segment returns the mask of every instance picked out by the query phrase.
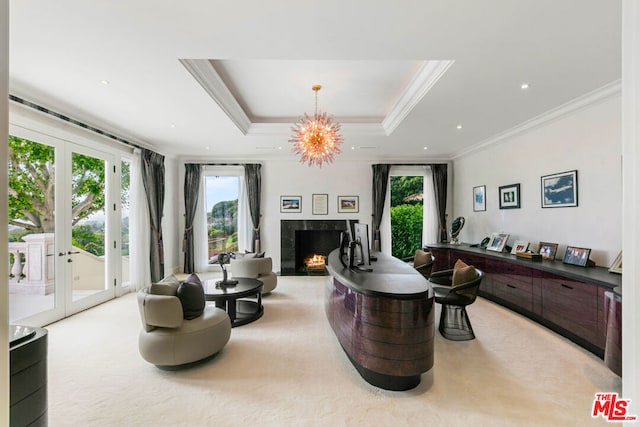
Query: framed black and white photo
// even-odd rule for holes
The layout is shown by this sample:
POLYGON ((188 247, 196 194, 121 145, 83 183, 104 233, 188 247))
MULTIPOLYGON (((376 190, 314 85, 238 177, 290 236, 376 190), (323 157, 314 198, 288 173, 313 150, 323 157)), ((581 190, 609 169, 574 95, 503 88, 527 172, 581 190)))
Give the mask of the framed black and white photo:
POLYGON ((509 238, 509 234, 503 233, 493 233, 486 249, 491 251, 502 252, 509 238))
POLYGON ((574 170, 541 177, 541 194, 542 208, 569 207, 574 207, 578 206, 578 189, 577 170, 574 170))
POLYGON ((563 259, 563 263, 568 264, 584 267, 588 265, 591 248, 582 248, 578 247, 568 246, 563 259))
POLYGON ((301 196, 280 196, 280 213, 301 213, 301 196))
POLYGON ((312 215, 328 215, 328 194, 312 194, 312 215))
POLYGON ((473 211, 486 211, 486 201, 485 196, 486 190, 486 186, 482 185, 483 186, 478 186, 473 188, 473 211))
POLYGON ((359 213, 359 196, 338 196, 338 213, 359 213))
POLYGON ((520 183, 502 186, 499 187, 499 209, 509 209, 520 208, 520 183))

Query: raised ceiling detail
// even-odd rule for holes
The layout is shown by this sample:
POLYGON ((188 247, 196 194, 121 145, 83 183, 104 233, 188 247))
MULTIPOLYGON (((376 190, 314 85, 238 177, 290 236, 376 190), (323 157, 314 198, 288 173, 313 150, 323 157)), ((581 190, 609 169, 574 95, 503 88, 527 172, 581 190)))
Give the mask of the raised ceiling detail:
POLYGON ((326 89, 319 103, 319 110, 329 112, 340 123, 344 133, 368 135, 390 135, 437 82, 454 62, 450 60, 433 61, 321 61, 233 60, 181 59, 180 61, 207 93, 220 107, 244 135, 263 135, 288 133, 293 123, 305 112, 312 112, 314 106, 311 85, 319 82, 326 89))

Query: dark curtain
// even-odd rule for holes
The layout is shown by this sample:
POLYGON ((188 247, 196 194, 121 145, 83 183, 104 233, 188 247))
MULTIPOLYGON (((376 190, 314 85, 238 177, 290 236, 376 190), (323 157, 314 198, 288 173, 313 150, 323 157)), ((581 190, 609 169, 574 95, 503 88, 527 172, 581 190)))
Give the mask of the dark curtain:
POLYGON ((431 167, 433 175, 434 189, 436 202, 436 206, 438 213, 438 218, 440 238, 440 242, 447 242, 446 217, 447 182, 447 164, 432 164, 431 167))
POLYGON ((184 196, 185 198, 185 227, 183 241, 184 263, 184 273, 195 273, 194 245, 194 238, 193 225, 198 199, 202 166, 199 164, 185 164, 184 196))
POLYGON ((164 277, 164 260, 162 230, 161 225, 162 221, 165 192, 165 179, 164 156, 146 149, 142 149, 142 176, 148 204, 150 220, 150 265, 152 282, 158 282, 164 277))
POLYGON ((373 191, 372 198, 373 203, 372 224, 374 240, 374 249, 379 252, 381 248, 380 231, 380 226, 384 209, 385 197, 386 196, 390 167, 392 166, 388 164, 372 164, 373 174, 373 183, 372 187, 373 191))
POLYGON ((252 251, 255 252, 260 252, 260 214, 261 192, 261 164, 244 164, 246 186, 250 213, 253 226, 252 251))

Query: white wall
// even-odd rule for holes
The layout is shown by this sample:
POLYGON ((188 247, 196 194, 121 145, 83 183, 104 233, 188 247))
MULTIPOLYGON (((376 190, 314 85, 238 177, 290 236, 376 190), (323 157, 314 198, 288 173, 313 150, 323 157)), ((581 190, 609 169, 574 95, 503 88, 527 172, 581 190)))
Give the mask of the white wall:
MULTIPOLYGON (((0 286, 0 313, 3 313, 0 321, 0 425, 8 425, 9 419, 9 354, 8 331, 9 318, 8 299, 8 282, 3 280, 0 286)), ((8 42, 9 26, 9 0, 0 0, 0 28, 3 29, 0 35, 0 100, 0 138, 5 141, 8 139, 8 79, 9 65, 8 42)), ((7 144, 0 144, 0 167, 0 213, 0 260, 8 259, 8 239, 7 235, 8 215, 7 201, 8 199, 7 162, 3 160, 7 158, 8 150, 7 144)), ((6 278, 9 274, 7 262, 0 262, 0 277, 6 278)))
POLYGON ((600 266, 609 266, 622 248, 621 230, 622 184, 621 103, 620 94, 615 94, 561 117, 535 127, 523 133, 454 159, 453 166, 453 216, 464 216, 467 222, 460 236, 462 242, 478 242, 493 232, 505 232, 511 234, 509 246, 517 239, 537 244, 541 241, 559 243, 557 258, 563 255, 567 245, 592 248, 591 258, 600 266), (578 170, 578 207, 558 208, 541 208, 541 176, 571 170, 578 170), (520 183, 521 209, 500 209, 498 205, 498 186, 520 183), (481 185, 486 185, 486 212, 473 212, 472 188, 481 185))
POLYGON ((338 158, 332 163, 321 168, 305 166, 294 159, 287 161, 264 161, 262 169, 262 198, 261 209, 262 213, 261 230, 262 249, 273 258, 275 272, 280 270, 280 220, 285 219, 296 220, 356 219, 371 226, 372 202, 371 196, 372 180, 372 161, 342 161, 338 158), (353 214, 337 213, 337 195, 359 195, 359 212, 353 214), (281 213, 279 204, 281 195, 294 195, 302 197, 302 213, 281 213), (316 193, 328 194, 328 215, 312 215, 312 195, 316 193))
MULTIPOLYGON (((623 5, 623 30, 622 34, 623 56, 623 136, 624 170, 623 222, 624 234, 624 260, 635 260, 640 252, 640 198, 638 194, 640 190, 640 116, 640 3, 634 0, 624 0, 623 5)), ((622 385, 623 398, 631 400, 629 414, 640 415, 640 312, 637 308, 640 303, 640 294, 637 283, 640 273, 637 263, 625 261, 623 278, 622 341, 623 380, 622 385)))

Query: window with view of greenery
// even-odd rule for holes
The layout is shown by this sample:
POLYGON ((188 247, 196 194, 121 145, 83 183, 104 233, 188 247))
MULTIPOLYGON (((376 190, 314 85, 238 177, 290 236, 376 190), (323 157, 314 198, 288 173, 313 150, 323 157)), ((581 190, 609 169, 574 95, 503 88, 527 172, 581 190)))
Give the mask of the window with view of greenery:
POLYGON ((422 247, 423 215, 423 176, 391 176, 390 181, 391 193, 390 210, 392 245, 392 256, 399 258, 406 258, 414 255, 415 250, 422 247))
POLYGON ((208 259, 209 264, 215 264, 217 261, 217 255, 222 252, 236 252, 238 249, 238 208, 239 176, 214 176, 210 175, 205 177, 206 193, 207 221, 208 245, 208 259))

